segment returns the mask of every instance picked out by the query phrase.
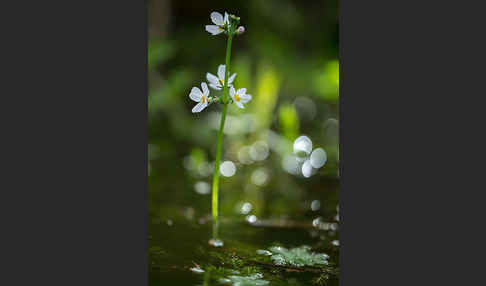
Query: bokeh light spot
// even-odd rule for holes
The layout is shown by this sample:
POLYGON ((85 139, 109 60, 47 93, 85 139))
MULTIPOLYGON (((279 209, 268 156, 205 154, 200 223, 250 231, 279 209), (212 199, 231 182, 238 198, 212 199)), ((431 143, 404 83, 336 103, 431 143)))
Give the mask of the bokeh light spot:
POLYGON ((234 175, 236 171, 236 167, 234 163, 231 161, 224 161, 220 166, 220 172, 223 176, 228 177, 230 177, 234 175))

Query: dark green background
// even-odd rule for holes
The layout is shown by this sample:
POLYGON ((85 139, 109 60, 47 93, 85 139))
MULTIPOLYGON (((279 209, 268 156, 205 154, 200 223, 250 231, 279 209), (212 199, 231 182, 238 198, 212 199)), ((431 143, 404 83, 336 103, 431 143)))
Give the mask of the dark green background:
MULTIPOLYGON (((211 196, 195 193, 195 184, 199 182, 211 183, 212 175, 208 168, 215 158, 219 105, 211 105, 198 115, 190 112, 195 103, 188 98, 191 87, 199 87, 207 72, 216 73, 218 65, 225 62, 226 37, 222 35, 214 36, 205 31, 204 26, 212 23, 209 16, 212 11, 227 12, 241 17, 241 24, 247 29, 244 34, 234 38, 231 61, 231 73, 236 72, 235 88, 245 87, 253 99, 243 111, 232 105, 229 109, 223 146, 222 160, 236 163, 236 175, 220 178, 220 216, 229 223, 244 221, 247 214, 266 221, 282 220, 309 224, 319 216, 326 220, 333 220, 337 212, 339 178, 338 173, 338 97, 339 75, 338 48, 338 6, 336 1, 148 1, 149 33, 148 53, 149 107, 149 243, 153 248, 161 247, 170 240, 181 240, 185 232, 207 241, 211 235, 209 227, 191 230, 191 226, 200 226, 211 212, 211 196), (323 147, 328 155, 327 163, 310 178, 288 173, 282 167, 283 158, 292 154, 292 143, 299 135, 307 135, 313 141, 313 148, 323 147), (257 141, 264 141, 270 149, 265 160, 242 165, 238 155, 244 146, 250 147, 257 141), (251 181, 255 173, 268 176, 264 185, 258 185, 251 181), (243 214, 237 210, 245 201, 252 205, 251 213, 243 214), (319 200, 322 207, 313 212, 309 207, 313 200, 319 200), (164 228, 170 228, 174 235, 164 237, 164 228)), ((292 246, 304 244, 302 237, 307 230, 296 229, 301 233, 281 238, 292 246)), ((158 285, 158 277, 170 277, 174 272, 151 269, 151 285, 158 285)), ((257 240, 271 242, 279 240, 264 230, 257 240)), ((167 258, 166 263, 173 261, 175 256, 182 257, 187 247, 167 258)), ((249 238, 251 231, 240 230, 250 244, 256 240, 249 238)), ((221 230, 223 237, 231 227, 223 223, 221 230)), ((187 263, 181 258, 180 265, 187 263)), ((312 239, 305 243, 313 244, 312 239)))

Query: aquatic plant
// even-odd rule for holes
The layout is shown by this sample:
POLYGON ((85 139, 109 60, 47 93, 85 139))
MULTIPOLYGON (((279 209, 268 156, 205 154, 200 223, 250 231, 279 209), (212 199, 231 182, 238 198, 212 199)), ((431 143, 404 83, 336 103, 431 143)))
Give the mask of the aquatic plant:
POLYGON ((329 256, 327 254, 311 252, 310 247, 305 245, 299 247, 288 249, 284 247, 278 246, 274 246, 267 250, 257 250, 257 254, 266 255, 270 257, 274 264, 282 266, 292 266, 299 267, 321 265, 328 265, 328 260, 329 256))
POLYGON ((242 34, 245 30, 243 26, 238 27, 241 18, 227 13, 224 16, 217 12, 211 12, 210 17, 214 25, 206 25, 205 29, 213 36, 223 34, 227 36, 226 61, 224 65, 219 65, 216 76, 210 73, 206 73, 206 78, 209 83, 209 87, 216 91, 222 91, 222 94, 216 95, 211 95, 206 82, 201 83, 202 90, 197 87, 193 87, 189 95, 190 99, 198 103, 193 107, 192 112, 195 113, 200 112, 213 103, 217 103, 222 104, 222 114, 219 131, 217 139, 217 150, 215 162, 212 189, 212 206, 213 228, 213 238, 209 242, 214 246, 223 246, 222 241, 218 239, 218 197, 219 173, 223 132, 228 105, 233 103, 240 108, 244 108, 244 104, 249 102, 252 98, 251 94, 246 94, 246 88, 234 89, 233 82, 237 73, 233 73, 230 77, 230 67, 231 48, 233 36, 242 34))
POLYGON ((243 276, 233 275, 226 278, 223 278, 218 281, 226 284, 230 284, 234 286, 261 286, 268 285, 270 281, 262 280, 263 276, 261 273, 257 273, 252 275, 247 276, 243 276))

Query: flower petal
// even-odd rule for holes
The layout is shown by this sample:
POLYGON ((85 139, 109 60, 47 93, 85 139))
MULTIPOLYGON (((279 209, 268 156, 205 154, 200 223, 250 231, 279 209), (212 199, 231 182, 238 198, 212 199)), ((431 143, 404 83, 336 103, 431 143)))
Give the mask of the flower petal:
POLYGON ((201 103, 198 103, 197 105, 193 107, 192 112, 192 113, 196 113, 201 111, 208 105, 207 102, 203 104, 204 103, 199 102, 201 103))
POLYGON ((229 95, 233 98, 234 101, 234 96, 236 92, 234 88, 234 87, 231 86, 229 91, 229 95))
POLYGON ((221 90, 221 86, 217 84, 214 84, 210 83, 209 86, 214 89, 217 90, 221 90))
POLYGON ((212 34, 213 35, 217 35, 223 32, 225 30, 222 30, 219 26, 215 25, 206 25, 205 27, 206 31, 212 34))
POLYGON ((190 98, 194 101, 199 102, 203 94, 202 93, 200 89, 196 87, 193 87, 189 95, 190 98))
POLYGON ((237 90, 237 92, 240 96, 241 98, 246 92, 246 88, 241 88, 237 90))
POLYGON ((246 103, 250 101, 252 98, 253 97, 249 94, 244 94, 240 96, 241 100, 239 100, 243 103, 246 103))
MULTIPOLYGON (((220 13, 216 12, 212 12, 210 15, 211 19, 214 24, 222 26, 224 24, 224 20, 222 15, 220 13)), ((226 17, 226 14, 225 15, 226 17)))
POLYGON ((229 24, 229 16, 227 12, 225 12, 224 19, 224 23, 229 24))
POLYGON ((236 76, 236 73, 235 73, 229 77, 228 81, 230 85, 231 85, 234 80, 236 76))
POLYGON ((218 70, 217 74, 218 72, 218 75, 219 79, 224 81, 225 77, 225 65, 219 65, 218 70))
POLYGON ((218 85, 219 83, 219 78, 214 75, 210 73, 207 73, 206 77, 210 84, 211 87, 211 83, 213 85, 218 85))
POLYGON ((201 85, 203 93, 204 96, 208 97, 209 93, 209 90, 207 84, 204 82, 202 82, 201 85))
POLYGON ((239 108, 244 109, 244 107, 242 103, 240 102, 236 102, 235 100, 235 103, 239 108))

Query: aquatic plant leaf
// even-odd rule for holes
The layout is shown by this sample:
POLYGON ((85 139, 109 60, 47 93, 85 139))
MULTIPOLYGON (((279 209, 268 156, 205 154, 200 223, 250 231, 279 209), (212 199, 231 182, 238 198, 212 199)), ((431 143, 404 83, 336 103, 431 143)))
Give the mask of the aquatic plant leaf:
MULTIPOLYGON (((328 265, 328 260, 329 256, 327 254, 311 252, 309 246, 303 246, 289 249, 279 246, 275 246, 270 248, 270 252, 272 253, 271 258, 274 264, 282 266, 286 266, 287 265, 299 267, 319 265, 328 265)), ((261 252, 257 254, 265 254, 261 252)))
POLYGON ((240 276, 234 275, 218 280, 222 283, 226 283, 227 284, 231 283, 231 285, 236 286, 261 286, 268 285, 270 281, 263 280, 263 275, 260 273, 255 273, 255 274, 247 276, 240 276))

